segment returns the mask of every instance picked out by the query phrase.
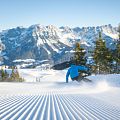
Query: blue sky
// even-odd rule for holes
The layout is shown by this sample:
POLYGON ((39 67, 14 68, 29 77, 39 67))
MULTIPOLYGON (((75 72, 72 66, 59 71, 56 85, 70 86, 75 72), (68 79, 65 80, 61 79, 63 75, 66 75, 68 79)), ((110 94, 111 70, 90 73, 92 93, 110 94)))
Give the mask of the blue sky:
POLYGON ((62 26, 68 26, 73 27, 80 26, 78 27, 89 26, 94 26, 108 24, 112 24, 113 26, 117 26, 120 21, 120 12, 119 14, 120 8, 120 0, 0 0, 0 30, 6 29, 18 26, 22 26, 26 27, 35 24, 47 25, 52 24, 59 27, 62 26))

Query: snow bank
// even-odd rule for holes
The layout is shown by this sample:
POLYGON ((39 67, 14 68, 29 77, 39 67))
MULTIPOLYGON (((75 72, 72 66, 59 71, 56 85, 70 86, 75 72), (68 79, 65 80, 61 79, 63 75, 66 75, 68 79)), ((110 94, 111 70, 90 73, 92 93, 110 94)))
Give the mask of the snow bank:
MULTIPOLYGON (((36 79, 39 78, 41 82, 65 82, 66 80, 65 81, 66 77, 66 74, 67 70, 49 70, 33 69, 19 69, 19 71, 22 77, 23 76, 25 78, 26 82, 36 82, 36 79)), ((106 75, 93 75, 86 77, 91 80, 92 80, 94 84, 96 84, 101 83, 99 82, 105 83, 111 86, 114 86, 119 87, 120 85, 120 74, 108 74, 106 75)), ((74 84, 70 78, 69 79, 69 83, 67 84, 74 84)), ((78 82, 74 83, 77 84, 78 84, 78 82)))
POLYGON ((14 62, 29 62, 27 63, 31 62, 35 62, 35 60, 33 59, 18 59, 13 61, 14 62))
POLYGON ((105 75, 94 75, 87 77, 92 80, 96 83, 101 82, 105 82, 110 86, 116 87, 120 87, 120 74, 109 74, 105 75))
POLYGON ((46 92, 46 90, 51 91, 57 91, 57 93, 60 93, 58 89, 61 89, 64 94, 68 93, 71 94, 86 94, 97 93, 107 91, 111 89, 111 87, 120 86, 119 75, 93 75, 88 77, 91 81, 92 79, 92 83, 90 83, 82 81, 81 82, 73 81, 69 78, 69 83, 65 83, 66 81, 66 74, 67 70, 42 70, 42 71, 39 69, 19 69, 20 75, 24 78, 27 83, 32 83, 39 84, 41 88, 43 88, 46 92), (45 89, 42 87, 43 85, 45 88, 45 89))

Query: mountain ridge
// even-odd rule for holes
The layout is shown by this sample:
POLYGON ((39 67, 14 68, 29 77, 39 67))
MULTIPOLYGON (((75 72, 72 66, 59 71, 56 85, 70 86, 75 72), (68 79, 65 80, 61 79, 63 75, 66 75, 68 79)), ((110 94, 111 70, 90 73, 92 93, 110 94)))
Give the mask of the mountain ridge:
POLYGON ((117 28, 112 26, 111 24, 101 26, 93 27, 84 27, 80 28, 80 27, 71 28, 67 26, 57 27, 53 25, 44 26, 39 24, 34 24, 36 25, 32 25, 28 28, 18 27, 10 29, 0 32, 0 38, 2 42, 6 47, 5 51, 6 55, 9 59, 10 60, 5 60, 5 63, 11 65, 15 59, 33 59, 41 61, 41 60, 45 60, 52 61, 52 63, 54 63, 58 61, 60 62, 59 58, 60 59, 63 59, 69 56, 68 61, 70 58, 70 51, 74 49, 74 45, 76 42, 80 42, 81 45, 87 50, 93 50, 94 48, 95 42, 98 36, 98 34, 101 30, 102 34, 104 40, 105 39, 107 47, 114 50, 118 34, 117 32, 117 28), (69 53, 69 54, 67 53, 68 51, 69 53))

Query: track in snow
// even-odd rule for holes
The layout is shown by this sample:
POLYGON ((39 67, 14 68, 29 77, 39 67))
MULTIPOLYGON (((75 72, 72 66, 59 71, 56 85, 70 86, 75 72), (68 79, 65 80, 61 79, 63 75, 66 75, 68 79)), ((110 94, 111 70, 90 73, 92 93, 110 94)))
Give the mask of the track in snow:
POLYGON ((76 94, 78 95, 67 94, 69 95, 57 94, 51 93, 47 93, 43 95, 24 95, 8 96, 0 97, 0 120, 60 120, 58 119, 63 120, 120 120, 120 107, 114 106, 100 100, 90 97, 91 96, 76 94))
MULTIPOLYGON (((106 82, 102 81, 98 82, 98 86, 97 84, 79 83, 74 81, 74 82, 70 81, 70 82, 66 84, 64 79, 65 77, 65 73, 67 72, 61 71, 51 71, 27 70, 23 70, 22 68, 21 72, 24 78, 26 78, 27 82, 25 83, 0 83, 0 120, 120 120, 120 87, 110 87, 106 82), (36 80, 36 76, 42 78, 39 84, 34 81, 36 80)), ((111 75, 108 80, 113 80, 117 77, 114 74, 112 78, 111 75)), ((119 77, 118 75, 116 80, 118 80, 117 85, 119 85, 119 77)), ((98 80, 97 76, 90 76, 92 77, 97 80, 98 80)), ((103 76, 104 79, 107 76, 103 76)), ((101 75, 99 78, 100 78, 101 81, 101 75)))

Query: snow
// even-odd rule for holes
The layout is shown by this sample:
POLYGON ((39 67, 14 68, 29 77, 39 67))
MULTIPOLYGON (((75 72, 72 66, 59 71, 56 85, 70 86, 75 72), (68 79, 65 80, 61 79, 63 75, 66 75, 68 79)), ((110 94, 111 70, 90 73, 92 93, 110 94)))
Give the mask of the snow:
POLYGON ((114 39, 118 39, 118 34, 113 34, 105 32, 103 33, 108 36, 109 36, 114 39))
POLYGON ((87 41, 81 40, 80 43, 89 47, 90 46, 92 46, 86 42, 87 41))
POLYGON ((35 60, 33 59, 18 59, 16 60, 12 61, 14 62, 35 62, 35 60))
POLYGON ((120 87, 120 74, 112 74, 108 75, 96 75, 98 76, 93 75, 88 77, 90 79, 95 80, 93 81, 97 83, 99 81, 105 81, 111 86, 113 86, 118 87, 116 86, 120 87), (96 78, 97 78, 97 79, 96 80, 96 78))
POLYGON ((4 82, 0 83, 0 120, 9 120, 7 119, 14 120, 44 120, 56 120, 60 119, 65 120, 119 120, 120 118, 120 74, 102 75, 94 75, 87 77, 90 79, 94 81, 91 83, 83 82, 83 81, 79 83, 79 82, 74 81, 74 82, 69 79, 69 83, 65 83, 65 77, 67 70, 51 70, 29 69, 19 69, 20 74, 26 81, 23 83, 12 83, 4 82))
POLYGON ((51 42, 54 40, 50 40, 47 42, 49 46, 53 49, 54 52, 55 50, 58 54, 59 50, 52 44, 56 42, 51 42))
POLYGON ((65 53, 74 53, 76 51, 73 50, 69 50, 71 51, 65 51, 65 53))
POLYGON ((43 47, 47 52, 49 56, 51 53, 47 48, 46 46, 43 47))
POLYGON ((116 30, 111 28, 113 27, 107 26, 105 27, 104 25, 102 29, 104 34, 108 36, 109 36, 114 39, 118 39, 118 35, 117 31, 114 31, 116 30))

